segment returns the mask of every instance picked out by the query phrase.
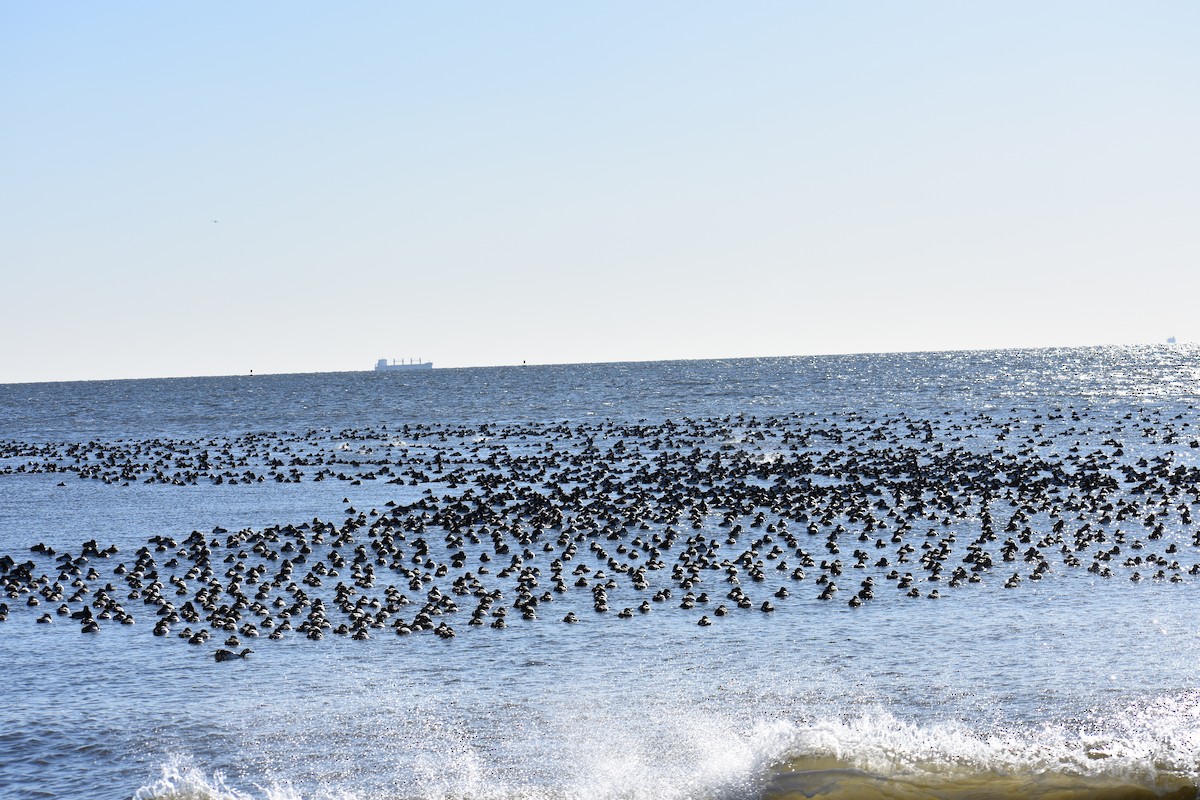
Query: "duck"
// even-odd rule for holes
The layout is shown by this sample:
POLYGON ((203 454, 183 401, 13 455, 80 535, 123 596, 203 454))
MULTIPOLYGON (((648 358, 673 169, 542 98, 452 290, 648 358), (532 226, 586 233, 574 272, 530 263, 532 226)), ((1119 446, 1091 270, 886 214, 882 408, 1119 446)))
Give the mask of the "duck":
POLYGON ((245 648, 240 652, 235 652, 221 648, 215 651, 214 658, 217 662, 222 662, 237 659, 243 659, 249 654, 253 652, 250 648, 245 648))

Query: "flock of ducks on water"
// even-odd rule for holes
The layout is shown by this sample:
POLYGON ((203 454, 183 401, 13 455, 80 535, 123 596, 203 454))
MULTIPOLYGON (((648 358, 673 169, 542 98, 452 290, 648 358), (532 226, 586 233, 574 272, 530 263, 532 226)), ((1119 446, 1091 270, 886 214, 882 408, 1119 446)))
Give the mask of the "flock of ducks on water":
POLYGON ((1075 573, 1103 579, 1181 583, 1200 575, 1200 538, 1190 510, 1200 502, 1199 435, 1185 415, 1146 409, 1114 416, 1104 409, 1062 409, 921 418, 908 413, 753 416, 649 421, 453 426, 418 425, 194 439, 63 443, 0 442, 0 483, 57 474, 59 491, 82 478, 114 485, 230 486, 334 480, 357 487, 380 481, 395 485, 396 501, 359 511, 347 496, 339 519, 151 537, 131 552, 90 540, 71 553, 38 542, 19 554, 0 554, 0 623, 25 610, 43 624, 71 620, 86 634, 114 625, 141 627, 200 646, 214 639, 216 661, 245 659, 249 639, 340 635, 361 640, 385 633, 455 637, 466 625, 498 629, 546 618, 574 624, 596 617, 627 619, 670 608, 707 628, 717 620, 821 600, 862 607, 873 603, 948 598, 979 584, 1012 590, 1075 573))

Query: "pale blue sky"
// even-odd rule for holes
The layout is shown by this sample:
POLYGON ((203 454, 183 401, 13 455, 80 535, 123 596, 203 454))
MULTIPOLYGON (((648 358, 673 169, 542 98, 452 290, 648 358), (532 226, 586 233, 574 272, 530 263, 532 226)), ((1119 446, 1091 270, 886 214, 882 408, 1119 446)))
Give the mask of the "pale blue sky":
POLYGON ((377 358, 424 357, 437 367, 1149 342, 1200 337, 1200 4, 1192 2, 598 2, 594 3, 0 2, 0 261, 6 310, 0 382, 369 369, 377 358))

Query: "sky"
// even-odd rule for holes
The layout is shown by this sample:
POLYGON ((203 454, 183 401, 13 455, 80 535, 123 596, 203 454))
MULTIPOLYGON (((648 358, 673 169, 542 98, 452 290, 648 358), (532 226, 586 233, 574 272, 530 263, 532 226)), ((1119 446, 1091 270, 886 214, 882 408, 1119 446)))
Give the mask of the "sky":
POLYGON ((1193 2, 859 2, 684 2, 178 2, 0 2, 0 383, 370 369, 378 358, 422 358, 442 367, 1144 343, 1200 340, 1200 4, 1193 2))

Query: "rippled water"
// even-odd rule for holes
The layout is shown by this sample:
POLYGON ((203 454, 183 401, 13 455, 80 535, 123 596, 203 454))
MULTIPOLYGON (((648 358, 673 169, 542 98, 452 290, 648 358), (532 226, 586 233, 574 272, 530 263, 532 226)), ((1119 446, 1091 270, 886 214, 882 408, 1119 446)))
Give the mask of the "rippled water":
MULTIPOLYGON (((426 499, 440 508, 463 495, 431 466, 437 454, 534 458, 598 449, 586 462, 623 480, 663 451, 651 449, 668 420, 687 433, 674 448, 780 466, 800 452, 844 470, 783 474, 781 487, 804 479, 816 487, 873 486, 874 469, 905 447, 930 466, 977 459, 1004 474, 1034 463, 1082 469, 1080 459, 1101 451, 1114 498, 1149 506, 1136 478, 1158 464, 1185 470, 1157 540, 1132 520, 1111 578, 1060 563, 1058 544, 1045 547, 1054 566, 1040 581, 1026 562, 1002 563, 984 581, 955 588, 921 581, 918 600, 894 590, 871 542, 860 544, 861 517, 813 518, 822 530, 804 545, 820 562, 827 529, 846 528, 839 557, 846 563, 834 601, 818 601, 815 564, 801 582, 782 575, 740 583, 756 602, 704 627, 696 624, 718 601, 729 603, 724 573, 713 572, 696 585, 714 600, 695 610, 677 607, 683 590, 628 620, 615 614, 650 594, 630 586, 624 575, 610 590, 607 614, 593 611, 590 590, 573 588, 503 630, 467 626, 469 606, 448 616, 458 635, 396 635, 387 627, 365 642, 335 635, 243 641, 255 651, 244 661, 215 663, 224 634, 193 647, 176 636, 155 637, 153 610, 134 599, 132 625, 105 624, 96 635, 57 615, 50 625, 35 619, 59 604, 9 599, 9 620, 0 623, 0 785, 8 797, 775 798, 897 796, 897 797, 1193 796, 1200 775, 1200 557, 1195 525, 1182 521, 1200 452, 1196 410, 1200 352, 1184 347, 977 352, 215 378, 0 386, 0 552, 51 574, 55 561, 28 548, 39 543, 77 555, 84 541, 118 545, 115 557, 91 560, 103 575, 159 535, 182 542, 193 531, 260 531, 426 499), (338 460, 324 481, 178 484, 145 481, 162 453, 259 447, 338 460), (78 469, 67 448, 125 453, 144 468, 133 481, 82 478, 28 467, 53 463, 78 469), (1175 545, 1180 570, 1123 567, 1136 531, 1141 554, 1175 545), (349 479, 385 463, 422 477, 395 483, 349 479), (879 585, 877 597, 856 608, 846 602, 865 574, 879 585), (871 563, 855 572, 851 551, 864 545, 871 563), (1020 570, 1026 580, 1012 590, 1003 579, 1020 570), (792 596, 774 600, 770 591, 792 586, 792 596), (766 615, 757 605, 770 598, 778 610, 766 615)), ((980 527, 979 504, 944 526, 940 518, 905 535, 918 548, 956 531, 955 565, 980 527)), ((693 507, 690 491, 727 488, 729 479, 656 488, 661 504, 693 507)), ((698 528, 676 526, 724 542, 727 526, 718 490, 698 528)), ((999 528, 996 550, 1015 502, 995 491, 990 507, 999 528)), ((1111 533, 1118 524, 1082 511, 1064 519, 1072 531, 1087 523, 1111 533)), ((449 560, 444 530, 425 531, 435 561, 449 560)), ((1042 511, 1027 522, 1046 537, 1056 519, 1042 511)), ((582 542, 575 561, 604 569, 582 542)), ((769 470, 748 484, 770 487, 782 474, 769 470)), ((548 589, 549 553, 534 553, 548 589)), ((669 583, 670 568, 651 575, 655 590, 669 583)), ((571 517, 587 502, 558 500, 571 517)), ((333 579, 310 594, 332 598, 333 579)))

